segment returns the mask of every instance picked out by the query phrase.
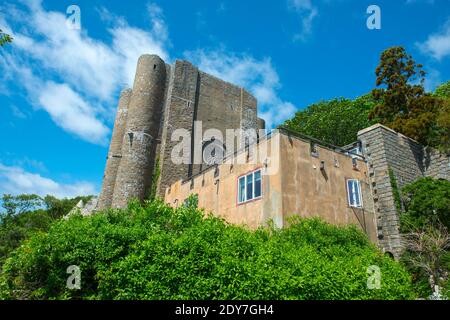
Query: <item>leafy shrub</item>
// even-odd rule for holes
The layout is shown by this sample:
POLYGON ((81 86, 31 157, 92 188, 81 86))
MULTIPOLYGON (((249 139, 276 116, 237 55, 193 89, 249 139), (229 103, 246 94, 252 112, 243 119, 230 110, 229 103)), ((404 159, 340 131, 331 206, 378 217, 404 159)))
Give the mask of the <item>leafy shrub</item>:
POLYGON ((80 200, 89 201, 92 197, 78 197, 70 199, 58 199, 52 196, 41 197, 36 195, 29 195, 25 194, 14 196, 6 194, 1 197, 1 204, 4 209, 0 214, 0 269, 7 256, 11 252, 21 244, 23 240, 28 239, 33 233, 41 231, 47 231, 52 223, 68 213, 80 200))
POLYGON ((405 212, 401 214, 400 219, 402 232, 406 232, 412 229, 422 228, 429 225, 432 225, 439 221, 448 229, 450 229, 450 181, 442 179, 435 179, 427 177, 416 180, 412 183, 405 186, 402 190, 402 197, 405 208, 405 212))
POLYGON ((336 227, 315 219, 302 220, 294 218, 288 228, 280 230, 265 228, 252 231, 242 227, 228 224, 216 217, 208 216, 191 206, 173 209, 157 200, 143 205, 133 202, 124 210, 109 210, 90 217, 75 216, 53 224, 48 233, 38 233, 12 254, 5 264, 3 273, 0 277, 0 297, 12 299, 22 298, 35 299, 274 299, 404 299, 413 298, 409 274, 396 262, 380 253, 356 227, 336 227), (67 269, 72 264, 81 268, 81 290, 73 291, 66 289, 67 269), (381 289, 367 289, 367 267, 375 265, 381 269, 381 289))

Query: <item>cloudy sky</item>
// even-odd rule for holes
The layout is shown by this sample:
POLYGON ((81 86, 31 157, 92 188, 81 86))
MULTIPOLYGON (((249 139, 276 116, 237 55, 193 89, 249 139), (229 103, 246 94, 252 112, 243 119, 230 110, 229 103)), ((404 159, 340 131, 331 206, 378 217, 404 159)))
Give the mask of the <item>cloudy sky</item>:
POLYGON ((179 59, 189 59, 203 70, 247 88, 258 98, 260 114, 272 126, 292 116, 296 111, 322 99, 341 97, 353 98, 369 92, 375 84, 374 70, 381 52, 389 46, 402 45, 428 72, 426 86, 429 91, 450 78, 450 0, 280 0, 276 1, 208 0, 103 1, 99 0, 70 1, 60 0, 47 1, 31 0, 16 1, 4 0, 0 6, 0 28, 14 36, 13 44, 0 49, 0 193, 25 193, 52 194, 60 197, 97 193, 100 188, 119 91, 131 85, 138 56, 144 53, 158 54, 169 63, 179 59), (369 30, 366 25, 368 6, 373 4, 381 7, 381 30, 369 30), (81 9, 81 30, 67 27, 67 8, 74 3, 81 9))

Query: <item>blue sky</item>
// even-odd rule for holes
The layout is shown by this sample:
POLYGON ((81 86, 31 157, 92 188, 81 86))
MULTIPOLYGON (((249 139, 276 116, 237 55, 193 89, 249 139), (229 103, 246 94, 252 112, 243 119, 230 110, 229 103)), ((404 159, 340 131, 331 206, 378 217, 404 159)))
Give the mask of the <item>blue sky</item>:
POLYGON ((369 92, 375 84, 374 71, 382 51, 390 46, 401 45, 428 71, 426 86, 429 91, 450 78, 450 0, 286 0, 276 1, 208 0, 102 1, 98 0, 5 1, 0 6, 0 28, 14 35, 14 43, 0 49, 0 193, 25 193, 52 194, 62 197, 99 192, 119 91, 131 85, 138 55, 145 53, 157 53, 169 63, 177 59, 189 59, 205 71, 248 88, 258 98, 260 113, 271 125, 278 124, 298 110, 320 100, 341 97, 353 98, 369 92), (81 8, 81 30, 68 29, 66 25, 66 8, 74 3, 81 8), (373 3, 381 8, 381 30, 370 30, 366 27, 367 7, 373 3))

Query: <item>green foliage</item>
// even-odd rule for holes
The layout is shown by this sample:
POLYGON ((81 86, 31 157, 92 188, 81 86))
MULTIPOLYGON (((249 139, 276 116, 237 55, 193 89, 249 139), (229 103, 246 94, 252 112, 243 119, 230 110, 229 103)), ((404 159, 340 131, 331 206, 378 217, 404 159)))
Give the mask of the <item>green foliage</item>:
POLYGON ((5 211, 0 213, 0 217, 2 221, 5 219, 11 218, 14 216, 31 210, 42 205, 42 198, 37 195, 33 194, 29 195, 25 194, 14 196, 8 194, 4 194, 1 199, 2 205, 5 211))
MULTIPOLYGON (((380 63, 376 70, 376 85, 379 87, 371 92, 377 104, 369 115, 370 119, 378 119, 383 124, 418 141, 423 145, 435 147, 445 151, 450 151, 449 137, 450 131, 450 120, 448 114, 449 109, 447 101, 425 92, 423 85, 425 74, 421 64, 416 64, 412 57, 407 53, 403 47, 391 47, 381 54, 380 63)), ((446 88, 442 88, 438 94, 443 94, 446 88)))
MULTIPOLYGON (((404 209, 400 216, 400 230, 406 238, 410 237, 415 234, 421 234, 422 241, 416 244, 416 250, 406 249, 401 257, 401 261, 413 276, 414 289, 418 296, 423 297, 429 297, 432 292, 430 285, 430 274, 431 270, 436 270, 444 275, 449 273, 450 267, 450 253, 447 248, 439 249, 439 244, 445 237, 445 232, 438 232, 443 228, 450 229, 450 181, 427 177, 419 179, 412 183, 407 185, 402 188, 402 194, 404 209), (414 252, 419 249, 425 252, 414 252), (429 242, 427 246, 425 242, 429 242)), ((450 298, 450 280, 439 277, 444 282, 444 290, 443 294, 450 298)))
POLYGON ((375 105, 371 95, 366 95, 353 100, 343 98, 324 101, 310 105, 305 109, 297 112, 293 118, 285 122, 282 126, 287 128, 337 146, 343 146, 351 143, 357 140, 357 132, 375 123, 375 120, 368 120, 369 113, 375 105))
POLYGON ((400 219, 402 232, 406 232, 423 228, 430 225, 434 225, 439 221, 448 229, 450 229, 450 181, 442 179, 435 179, 428 177, 419 179, 412 183, 402 188, 402 195, 405 211, 401 214, 400 219))
POLYGON ((60 199, 50 196, 43 198, 36 195, 22 195, 14 196, 6 194, 2 196, 2 206, 5 210, 0 213, 0 268, 3 262, 10 252, 17 248, 22 242, 36 232, 48 230, 52 222, 67 214, 80 200, 89 201, 91 197, 78 197, 71 199, 60 199))
POLYGON ((436 88, 434 93, 432 94, 435 96, 440 98, 449 99, 450 97, 450 81, 447 81, 436 88))
POLYGON ((15 299, 19 298, 36 299, 140 299, 405 299, 414 298, 408 273, 396 262, 380 253, 356 227, 338 227, 327 224, 317 219, 293 219, 289 227, 283 229, 263 228, 253 231, 226 223, 217 217, 209 216, 191 206, 184 206, 174 209, 157 200, 143 205, 133 201, 125 210, 109 210, 90 217, 75 216, 54 223, 48 233, 36 234, 10 256, 4 267, 4 272, 0 277, 0 298, 15 299), (81 291, 66 290, 67 269, 71 264, 81 267, 81 291), (367 267, 375 265, 381 268, 381 289, 367 289, 367 267))
POLYGON ((187 207, 188 208, 194 209, 198 208, 198 194, 192 194, 187 198, 186 198, 183 205, 187 207))
POLYGON ((0 28, 0 47, 6 45, 4 44, 11 43, 12 41, 12 37, 9 35, 5 33, 4 34, 0 28))

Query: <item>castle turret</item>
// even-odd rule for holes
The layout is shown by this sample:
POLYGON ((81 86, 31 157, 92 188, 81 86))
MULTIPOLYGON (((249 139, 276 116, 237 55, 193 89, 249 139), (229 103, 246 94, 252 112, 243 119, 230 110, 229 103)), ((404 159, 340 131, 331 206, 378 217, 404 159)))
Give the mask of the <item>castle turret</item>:
POLYGON ((152 176, 155 159, 156 148, 165 90, 166 78, 166 67, 164 61, 156 55, 143 55, 139 58, 132 92, 129 103, 126 127, 122 143, 122 156, 117 174, 112 200, 112 207, 122 207, 126 206, 127 202, 133 198, 142 200, 148 195, 152 182, 152 176))
POLYGON ((113 131, 105 169, 101 194, 100 194, 97 208, 100 210, 111 207, 116 178, 122 155, 122 143, 126 124, 128 107, 132 91, 131 89, 124 89, 121 93, 118 105, 118 108, 113 131))

